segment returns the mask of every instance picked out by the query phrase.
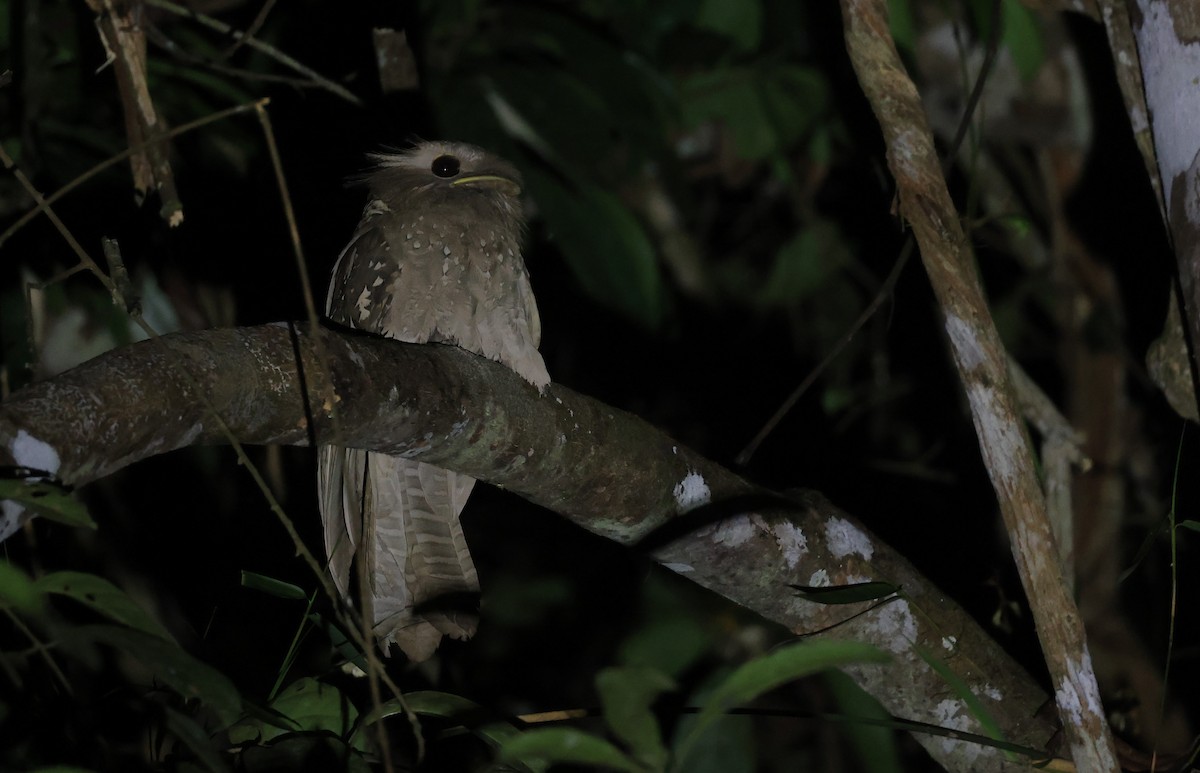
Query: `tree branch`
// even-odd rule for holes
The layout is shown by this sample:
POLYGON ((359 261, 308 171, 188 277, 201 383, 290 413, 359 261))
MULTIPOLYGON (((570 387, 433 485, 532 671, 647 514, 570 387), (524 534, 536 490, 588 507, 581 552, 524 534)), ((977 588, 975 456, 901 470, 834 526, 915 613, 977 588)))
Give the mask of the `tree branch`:
MULTIPOLYGON (((332 442, 415 458, 475 476, 558 512, 586 529, 627 545, 643 544, 664 566, 800 635, 814 634, 870 642, 894 655, 892 664, 849 669, 850 674, 895 716, 986 734, 978 718, 928 662, 939 658, 968 686, 1010 742, 1045 750, 1056 730, 1052 720, 1038 713, 1048 699, 1041 689, 976 623, 893 550, 815 492, 784 498, 736 476, 635 417, 555 384, 543 395, 505 367, 450 346, 417 345, 299 325, 272 325, 165 336, 108 353, 51 380, 27 387, 0 404, 0 463, 46 469, 71 485, 91 482, 146 457, 191 445, 226 442, 221 423, 242 443, 307 445, 332 442), (884 603, 829 607, 799 597, 788 585, 839 585, 882 580, 902 587, 902 594, 884 603)), ((918 739, 949 771, 1027 769, 996 751, 963 741, 927 736, 918 739)))

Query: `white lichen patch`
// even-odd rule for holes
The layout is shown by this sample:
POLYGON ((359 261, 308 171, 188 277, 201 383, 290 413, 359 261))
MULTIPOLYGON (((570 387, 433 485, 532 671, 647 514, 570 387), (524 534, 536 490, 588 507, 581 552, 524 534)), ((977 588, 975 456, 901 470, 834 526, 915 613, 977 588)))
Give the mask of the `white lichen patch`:
POLYGON ((942 638, 941 645, 947 652, 953 652, 957 645, 957 639, 952 635, 947 635, 942 638))
POLYGON ((810 587, 829 587, 832 583, 829 575, 826 569, 819 569, 810 575, 807 584, 810 587))
POLYGON ((975 330, 965 321, 953 314, 947 314, 945 320, 945 327, 949 338, 963 368, 969 371, 974 369, 984 362, 985 356, 975 330))
MULTIPOLYGON (((947 698, 939 702, 934 709, 932 723, 944 728, 970 732, 975 729, 968 709, 961 700, 947 698)), ((987 748, 977 744, 945 737, 939 742, 947 755, 955 754, 966 758, 962 761, 968 766, 974 764, 987 748)))
POLYGON ((872 614, 871 624, 880 633, 876 640, 882 648, 897 654, 908 651, 917 639, 918 633, 917 623, 909 602, 903 599, 895 599, 881 605, 872 614))
POLYGON ((995 485, 1004 489, 1010 489, 1017 484, 1018 473, 1013 460, 1023 458, 1026 454, 1024 437, 1015 423, 1006 419, 999 409, 999 399, 993 387, 978 383, 971 383, 967 389, 967 397, 977 424, 981 447, 989 474, 995 485))
POLYGON ((749 515, 742 514, 724 520, 717 524, 712 533, 714 542, 731 547, 738 547, 749 541, 755 534, 757 530, 756 526, 749 515))
POLYGON ((982 693, 993 701, 1000 701, 1004 698, 1002 691, 989 683, 984 686, 982 693))
POLYGON ((1153 120, 1154 145, 1164 186, 1167 205, 1172 206, 1174 181, 1194 164, 1200 139, 1193 129, 1200 124, 1200 100, 1196 99, 1196 75, 1200 70, 1200 42, 1180 40, 1181 27, 1176 27, 1168 2, 1139 3, 1143 21, 1137 33, 1142 67, 1145 77, 1146 102, 1153 120))
POLYGON ((825 533, 827 545, 830 552, 835 558, 844 558, 853 554, 859 555, 864 559, 870 560, 873 554, 873 547, 867 535, 844 518, 835 516, 829 518, 825 524, 825 533))
POLYGON ((1069 660, 1067 664, 1068 675, 1066 679, 1062 680, 1055 692, 1056 703, 1060 712, 1070 717, 1071 721, 1078 724, 1083 722, 1085 712, 1103 721, 1103 716, 1098 694, 1094 690, 1096 684, 1094 670, 1089 656, 1086 652, 1081 660, 1069 660))
POLYGON ((31 435, 22 429, 18 431, 16 436, 10 444, 10 452, 16 465, 55 474, 60 469, 61 463, 58 453, 47 443, 31 435))
POLYGON ((789 569, 794 569, 808 552, 806 536, 800 528, 791 523, 781 522, 774 525, 771 529, 785 561, 789 569))
POLYGON ((673 487, 673 491, 678 513, 685 513, 696 508, 709 503, 711 499, 711 492, 702 475, 695 471, 689 471, 685 477, 673 487))

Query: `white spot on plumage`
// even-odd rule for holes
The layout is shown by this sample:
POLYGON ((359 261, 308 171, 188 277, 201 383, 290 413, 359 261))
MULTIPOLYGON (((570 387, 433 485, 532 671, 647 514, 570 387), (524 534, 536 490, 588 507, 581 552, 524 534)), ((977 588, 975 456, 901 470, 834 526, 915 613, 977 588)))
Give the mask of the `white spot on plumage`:
POLYGON ((443 253, 446 257, 450 255, 452 251, 450 247, 451 246, 446 245, 444 246, 443 247, 443 253))
POLYGON ((372 287, 377 287, 383 283, 383 277, 377 276, 372 283, 372 287))
POLYGON ((364 288, 357 300, 356 306, 358 310, 360 321, 367 319, 370 313, 371 302, 371 294, 370 289, 364 288))

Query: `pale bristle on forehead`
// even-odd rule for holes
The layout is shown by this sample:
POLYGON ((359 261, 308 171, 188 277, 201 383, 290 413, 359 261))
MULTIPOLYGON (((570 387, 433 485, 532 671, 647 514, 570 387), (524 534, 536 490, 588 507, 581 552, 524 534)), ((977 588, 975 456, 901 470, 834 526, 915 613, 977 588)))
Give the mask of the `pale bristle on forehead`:
POLYGON ((397 168, 428 169, 436 157, 449 155, 458 158, 463 167, 469 169, 483 166, 498 165, 509 166, 506 162, 477 146, 465 143, 433 141, 419 143, 410 149, 394 152, 383 152, 370 154, 370 158, 383 168, 397 168))

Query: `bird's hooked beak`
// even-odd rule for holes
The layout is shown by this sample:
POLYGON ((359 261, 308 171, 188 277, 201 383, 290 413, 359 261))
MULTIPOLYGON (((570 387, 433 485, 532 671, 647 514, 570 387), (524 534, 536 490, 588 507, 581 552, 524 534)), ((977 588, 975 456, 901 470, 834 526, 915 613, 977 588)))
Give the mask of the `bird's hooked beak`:
POLYGON ((521 194, 521 186, 515 181, 510 178, 499 175, 489 174, 478 174, 461 177, 451 182, 451 186, 467 185, 494 188, 513 196, 521 194))

